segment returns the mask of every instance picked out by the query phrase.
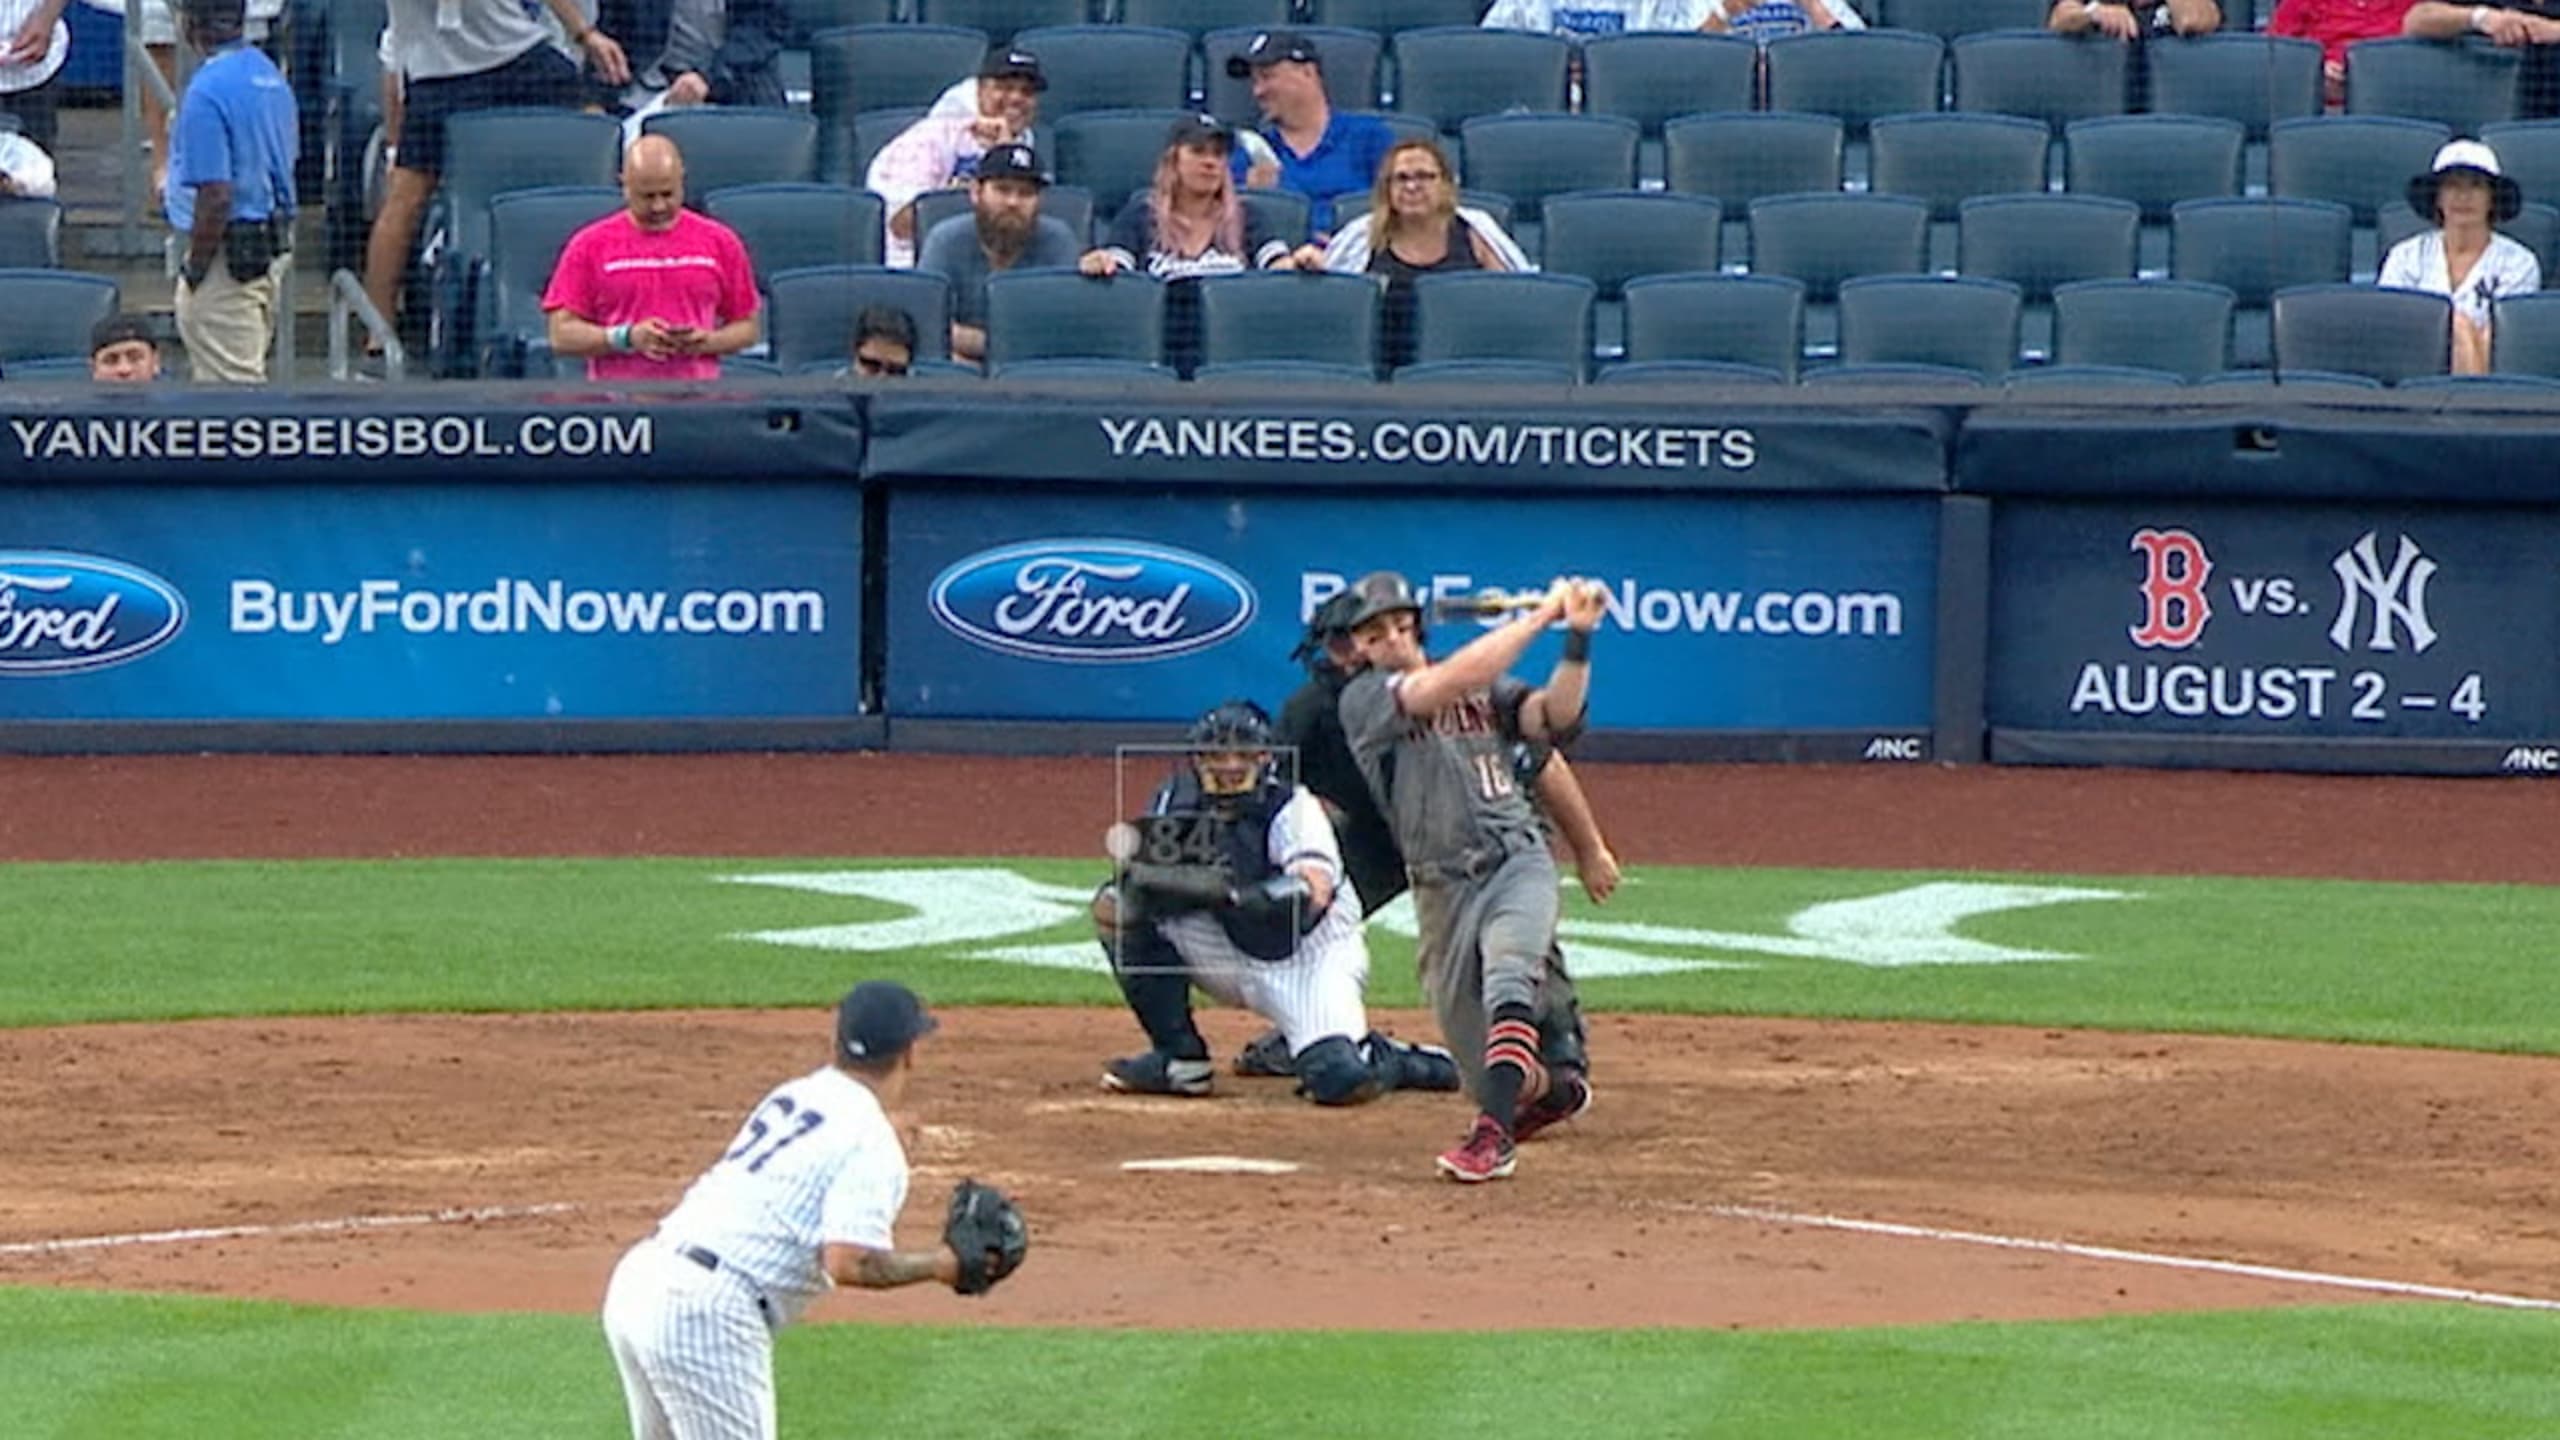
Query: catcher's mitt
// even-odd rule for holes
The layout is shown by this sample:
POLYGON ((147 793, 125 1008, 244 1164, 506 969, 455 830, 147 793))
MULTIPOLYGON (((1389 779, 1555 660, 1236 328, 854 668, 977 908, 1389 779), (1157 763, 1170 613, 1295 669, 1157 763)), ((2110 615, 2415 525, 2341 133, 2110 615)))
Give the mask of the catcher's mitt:
POLYGON ((943 1238, 959 1259, 959 1280, 954 1290, 961 1295, 982 1295, 1016 1270, 1022 1263, 1028 1248, 1028 1229, 1018 1209, 1002 1191, 966 1178, 953 1188, 943 1238))

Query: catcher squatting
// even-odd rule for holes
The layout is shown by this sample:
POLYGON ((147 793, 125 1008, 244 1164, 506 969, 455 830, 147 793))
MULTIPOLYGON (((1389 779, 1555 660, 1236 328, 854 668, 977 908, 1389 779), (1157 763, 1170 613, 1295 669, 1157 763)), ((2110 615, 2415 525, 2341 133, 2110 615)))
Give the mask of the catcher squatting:
POLYGON ((1515 1144, 1586 1111, 1592 1100, 1584 1025, 1556 940, 1557 878, 1542 816, 1565 832, 1587 893, 1605 902, 1619 871, 1567 764, 1552 750, 1581 729, 1590 634, 1603 612, 1597 585, 1560 581, 1519 615, 1435 665, 1423 657, 1423 606, 1401 575, 1368 575, 1320 608, 1298 653, 1312 672, 1274 728, 1257 705, 1232 700, 1207 711, 1188 732, 1189 761, 1159 788, 1145 815, 1119 829, 1118 870, 1093 901, 1098 936, 1151 1048, 1108 1065, 1103 1085, 1131 1093, 1206 1096, 1215 1070, 1191 1012, 1191 989, 1254 1011, 1276 1026, 1236 1060, 1238 1074, 1295 1074, 1301 1095, 1321 1105, 1351 1105, 1397 1089, 1468 1090, 1481 1111, 1461 1145, 1438 1159, 1442 1174, 1469 1184, 1511 1174, 1515 1144), (1363 1003, 1368 962, 1360 922, 1408 886, 1415 886, 1423 983, 1450 1049, 1401 1043, 1368 1028, 1363 1003), (1531 641, 1560 618, 1572 629, 1554 678, 1537 690, 1505 673, 1531 641), (1283 742, 1296 750, 1300 785, 1281 778, 1272 751, 1283 742))
POLYGON ((971 1179, 958 1183, 948 1203, 941 1246, 896 1250, 891 1228, 906 1199, 910 1167, 889 1111, 905 1097, 921 1039, 939 1027, 911 990, 888 981, 855 985, 838 1006, 831 1062, 774 1088, 757 1104, 724 1154, 697 1179, 653 1234, 628 1250, 613 1272, 602 1307, 603 1327, 622 1381, 634 1440, 775 1436, 777 1430, 772 1337, 832 1283, 880 1290, 934 1280, 963 1295, 982 1295, 1019 1268, 1028 1250, 1027 1226, 1008 1196, 971 1179))

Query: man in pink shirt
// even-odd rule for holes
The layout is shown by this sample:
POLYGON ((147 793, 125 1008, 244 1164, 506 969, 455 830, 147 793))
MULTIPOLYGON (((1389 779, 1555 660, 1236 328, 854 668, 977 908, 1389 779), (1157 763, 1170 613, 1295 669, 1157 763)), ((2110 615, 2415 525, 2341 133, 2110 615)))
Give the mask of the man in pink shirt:
POLYGON ((739 237, 725 225, 683 208, 683 163, 676 145, 664 136, 644 135, 625 152, 622 181, 627 209, 578 230, 564 248, 542 301, 554 354, 587 357, 590 379, 717 379, 720 356, 742 350, 759 339, 758 299, 749 255, 739 237))

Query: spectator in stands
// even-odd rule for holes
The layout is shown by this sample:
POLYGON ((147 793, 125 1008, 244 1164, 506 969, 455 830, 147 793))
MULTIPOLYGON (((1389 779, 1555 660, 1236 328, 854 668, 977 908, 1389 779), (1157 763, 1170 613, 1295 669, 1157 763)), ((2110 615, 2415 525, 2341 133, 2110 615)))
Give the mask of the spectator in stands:
POLYGON ((2182 36, 2206 34, 2221 28, 2222 16, 2217 0, 2056 0, 2049 13, 2048 28, 2058 33, 2075 35, 2095 32, 2128 42, 2141 39, 2146 32, 2169 31, 2182 36))
POLYGON ((1533 268, 1519 247, 1486 211, 1459 205, 1453 169, 1438 143, 1426 139, 1396 142, 1377 171, 1370 210, 1343 227, 1326 247, 1322 261, 1328 270, 1383 275, 1387 284, 1382 346, 1388 365, 1409 363, 1413 352, 1413 280, 1420 275, 1479 270, 1522 271, 1533 268))
MULTIPOLYGON (((168 0, 132 0, 142 5, 139 23, 142 43, 164 82, 174 91, 178 83, 176 52, 179 38, 168 0)), ((153 148, 152 190, 155 197, 164 191, 167 161, 169 116, 160 104, 157 91, 145 86, 140 97, 149 136, 145 143, 153 148)), ((252 43, 263 44, 276 17, 282 12, 284 0, 250 0, 245 34, 252 43)), ((39 24, 46 30, 63 14, 68 0, 45 0, 31 26, 39 24)), ((31 33, 25 26, 18 33, 31 33)), ((8 58, 14 64, 14 50, 8 58)))
POLYGON ((1076 267, 1082 247, 1074 233, 1060 220, 1039 214, 1040 197, 1049 180, 1030 145, 1011 142, 991 147, 979 161, 971 184, 972 214, 944 219, 929 232, 920 248, 916 269, 941 273, 950 281, 952 297, 950 351, 957 360, 980 361, 984 359, 987 279, 1000 271, 1076 267))
POLYGON ((904 310, 884 304, 867 305, 856 318, 850 373, 861 378, 902 378, 910 374, 917 345, 917 327, 912 317, 904 310))
POLYGON ((1865 22, 1846 0, 1705 0, 1706 16, 1698 28, 1711 33, 1734 33, 1764 44, 1773 39, 1812 31, 1833 29, 1864 30, 1865 22))
POLYGON ((229 383, 264 383, 276 328, 290 319, 287 287, 297 199, 298 111, 291 88, 271 58, 245 40, 245 0, 183 0, 181 20, 189 44, 205 57, 186 87, 174 122, 165 210, 171 229, 188 237, 175 298, 177 326, 196 380, 229 383))
POLYGON ((887 213, 886 260, 892 266, 916 266, 920 237, 915 234, 914 201, 926 192, 971 181, 986 155, 1004 146, 1033 146, 1039 95, 1047 86, 1037 56, 1009 44, 991 49, 981 64, 971 94, 976 108, 960 116, 932 111, 896 136, 875 156, 867 174, 867 188, 882 197, 887 213))
POLYGON ((2474 32, 2501 46, 2527 47, 2519 91, 2522 114, 2533 118, 2560 114, 2560 48, 2560 8, 2560 0, 2482 0, 2478 3, 2446 3, 2442 0, 2421 0, 2410 8, 2403 24, 2403 34, 2421 39, 2458 40, 2474 32))
POLYGON ((633 110, 701 105, 784 107, 788 102, 775 62, 792 32, 792 18, 782 0, 628 0, 629 18, 618 32, 628 42, 634 73, 632 88, 622 99, 633 110))
POLYGON ((1330 236, 1334 225, 1333 197, 1369 188, 1394 140, 1391 132, 1377 116, 1333 112, 1324 88, 1318 50, 1310 39, 1286 29, 1258 33, 1244 52, 1227 60, 1230 77, 1251 79, 1253 96, 1266 122, 1257 135, 1241 137, 1230 164, 1237 179, 1248 186, 1284 188, 1307 195, 1311 202, 1310 227, 1319 241, 1330 236))
POLYGON ((1718 0, 1495 0, 1481 22, 1483 27, 1582 36, 1610 34, 1644 30, 1693 30, 1703 28, 1718 0))
POLYGON ((565 246, 542 300, 554 355, 588 357, 588 375, 596 380, 718 378, 719 358, 753 345, 759 337, 758 298, 752 264, 742 241, 729 227, 685 207, 682 155, 673 141, 651 133, 625 151, 622 180, 626 209, 582 227, 565 246))
POLYGON ((96 383, 150 383, 160 378, 162 359, 158 342, 141 315, 121 311, 98 322, 92 331, 91 378, 96 383))
POLYGON ((2360 41, 2398 36, 2414 0, 2280 0, 2268 27, 2273 35, 2314 40, 2322 44, 2326 105, 2336 109, 2344 104, 2347 48, 2360 41))
POLYGON ((2479 374, 2488 372, 2495 304, 2501 298, 2538 291, 2542 277, 2532 249, 2495 230, 2496 224, 2513 220, 2523 205, 2519 186, 2503 173, 2493 148, 2476 140, 2455 140, 2439 150, 2429 171, 2410 180, 2406 197, 2413 211, 2436 220, 2437 228, 2400 242, 2386 256, 2378 279, 2381 286, 2421 290, 2450 297, 2453 305, 2451 348, 2454 374, 2479 374))
POLYGON ((5 50, 0 48, 0 109, 18 115, 21 131, 49 150, 58 146, 57 77, 69 50, 69 31, 61 16, 67 0, 0 0, 0 35, 8 36, 5 50))
MULTIPOLYGON (((419 222, 444 166, 445 121, 453 114, 501 106, 534 105, 579 106, 591 97, 577 67, 550 44, 551 34, 518 0, 387 0, 394 65, 405 86, 396 159, 368 242, 365 287, 381 314, 397 322, 398 302, 419 222)), ((620 44, 586 19, 575 0, 542 0, 601 79, 617 86, 630 82, 630 66, 620 44)))
MULTIPOLYGON (((1104 276, 1136 269, 1165 280, 1262 268, 1298 268, 1300 260, 1286 239, 1270 234, 1239 199, 1230 163, 1235 141, 1233 130, 1211 115, 1186 116, 1172 127, 1149 188, 1133 193, 1115 221, 1107 243, 1084 254, 1079 266, 1087 275, 1104 276)), ((1311 253, 1304 257, 1320 265, 1321 254, 1311 253)))
POLYGON ((34 140, 16 132, 0 131, 0 197, 47 199, 55 197, 57 190, 56 168, 52 157, 34 140))

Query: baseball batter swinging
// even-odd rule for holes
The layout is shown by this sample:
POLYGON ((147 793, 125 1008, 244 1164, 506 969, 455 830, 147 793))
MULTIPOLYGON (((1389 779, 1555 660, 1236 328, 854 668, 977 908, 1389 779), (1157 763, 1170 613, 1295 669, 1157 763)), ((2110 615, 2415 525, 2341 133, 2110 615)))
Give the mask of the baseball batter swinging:
POLYGON ((1590 639, 1604 613, 1604 592, 1590 581, 1558 579, 1536 606, 1435 663, 1424 655, 1421 602, 1402 575, 1378 571, 1354 583, 1360 601, 1350 625, 1365 671, 1344 688, 1339 709, 1355 757, 1385 811, 1408 866, 1420 928, 1418 955, 1422 981, 1479 1114, 1461 1144, 1437 1157, 1439 1171, 1462 1184, 1504 1179, 1516 1169, 1514 1117, 1549 1100, 1550 1078, 1539 1052, 1541 1015, 1557 1003, 1541 983, 1558 924, 1558 876, 1547 838, 1515 774, 1510 747, 1519 740, 1565 744, 1586 721, 1590 639), (1538 635, 1561 619, 1570 627, 1563 653, 1543 689, 1507 673, 1538 635))
POLYGON ((1130 1093, 1200 1096, 1212 1092, 1214 1065, 1193 1017, 1190 993, 1195 986, 1219 1001, 1251 1010, 1279 1027, 1301 1095, 1323 1106, 1358 1104, 1395 1089, 1456 1090, 1458 1068, 1446 1051, 1395 1041, 1367 1027, 1364 998, 1368 967, 1359 893, 1347 880, 1333 827, 1314 796, 1277 773, 1268 716, 1250 701, 1231 700, 1204 713, 1188 731, 1189 761, 1165 782, 1134 826, 1136 847, 1093 902, 1097 933, 1130 1006, 1151 1043, 1148 1051, 1109 1062, 1104 1087, 1130 1093))

